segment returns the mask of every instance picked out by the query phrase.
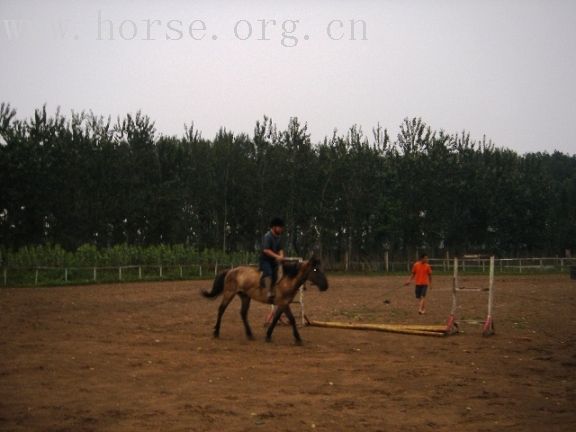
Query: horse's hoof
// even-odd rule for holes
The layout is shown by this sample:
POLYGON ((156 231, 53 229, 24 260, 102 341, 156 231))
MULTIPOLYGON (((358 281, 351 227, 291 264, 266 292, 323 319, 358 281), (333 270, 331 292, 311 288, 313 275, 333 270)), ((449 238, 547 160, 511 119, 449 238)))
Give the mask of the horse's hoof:
POLYGON ((271 337, 266 337, 265 340, 265 342, 270 343, 272 341, 271 337))
POLYGON ((247 340, 252 341, 256 340, 255 339, 253 335, 247 335, 247 340))
POLYGON ((294 341, 296 342, 294 342, 296 346, 301 346, 303 345, 303 341, 300 339, 296 340, 294 341))
POLYGON ((218 339, 219 338, 219 334, 218 333, 214 333, 213 336, 214 339, 218 339))

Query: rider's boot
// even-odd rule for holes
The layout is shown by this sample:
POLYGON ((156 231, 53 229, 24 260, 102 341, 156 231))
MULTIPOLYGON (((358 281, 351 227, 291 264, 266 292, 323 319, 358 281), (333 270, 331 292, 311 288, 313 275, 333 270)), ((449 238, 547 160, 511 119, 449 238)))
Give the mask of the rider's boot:
POLYGON ((268 303, 273 304, 275 295, 274 292, 274 288, 272 282, 272 278, 269 276, 267 276, 263 278, 264 282, 264 284, 267 294, 267 301, 268 303))

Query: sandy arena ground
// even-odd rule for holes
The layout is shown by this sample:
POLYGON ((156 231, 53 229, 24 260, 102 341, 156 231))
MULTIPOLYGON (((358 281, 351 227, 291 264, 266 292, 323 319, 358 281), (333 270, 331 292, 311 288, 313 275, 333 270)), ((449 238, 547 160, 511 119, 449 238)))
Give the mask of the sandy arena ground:
MULTIPOLYGON (((486 315, 486 292, 462 292, 459 312, 462 333, 447 338, 310 327, 300 329, 304 345, 295 347, 289 327, 277 327, 271 344, 264 343, 263 321, 269 307, 254 303, 249 315, 257 341, 246 341, 240 319, 238 299, 233 302, 225 315, 220 340, 211 338, 218 302, 202 298, 198 290, 210 287, 211 281, 175 282, 48 288, 0 289, 0 431, 395 431, 576 431, 576 284, 567 275, 496 277, 495 314, 496 336, 481 338, 481 324, 486 315)), ((444 324, 450 309, 450 277, 435 277, 427 314, 419 317, 411 288, 400 287, 406 277, 355 277, 333 276, 329 290, 323 293, 310 286, 305 296, 306 312, 312 319, 381 323, 444 324)), ((487 287, 487 277, 462 277, 462 286, 487 287)))

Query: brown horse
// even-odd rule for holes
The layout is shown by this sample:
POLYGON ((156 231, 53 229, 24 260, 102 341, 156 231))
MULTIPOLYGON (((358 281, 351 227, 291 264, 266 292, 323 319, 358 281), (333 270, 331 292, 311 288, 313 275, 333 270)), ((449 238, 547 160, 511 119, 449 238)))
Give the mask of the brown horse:
MULTIPOLYGON (((240 298, 242 303, 241 308, 241 315, 247 338, 254 339, 247 317, 251 299, 263 303, 268 303, 267 292, 260 282, 260 271, 253 267, 242 266, 221 272, 216 276, 211 292, 201 291, 205 297, 214 298, 221 294, 223 298, 218 310, 217 320, 214 329, 214 337, 219 337, 222 317, 229 304, 237 294, 240 298)), ((273 318, 267 330, 266 341, 270 343, 272 333, 281 315, 286 314, 292 327, 294 337, 297 344, 301 344, 301 339, 297 329, 295 319, 290 308, 290 304, 293 300, 299 288, 305 281, 309 281, 318 287, 320 291, 328 290, 328 283, 324 273, 319 269, 320 261, 313 257, 309 260, 296 263, 288 263, 283 265, 283 275, 275 286, 275 294, 274 303, 277 307, 273 318)))

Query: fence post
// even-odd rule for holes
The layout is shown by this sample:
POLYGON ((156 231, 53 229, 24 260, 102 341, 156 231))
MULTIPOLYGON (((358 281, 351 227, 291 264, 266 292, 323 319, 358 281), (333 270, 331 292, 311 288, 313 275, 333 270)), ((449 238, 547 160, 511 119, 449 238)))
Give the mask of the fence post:
POLYGON ((160 265, 159 268, 159 274, 160 278, 163 278, 163 272, 162 265, 160 265))
POLYGON ((519 263, 519 272, 522 273, 522 261, 520 258, 519 263))
POLYGON ((389 272, 389 252, 387 251, 385 251, 384 262, 385 268, 385 272, 389 272))
POLYGON ((64 276, 65 282, 68 282, 68 268, 65 268, 64 276))
POLYGON ((199 265, 199 276, 202 277, 202 265, 199 265))
POLYGON ((214 269, 214 273, 215 277, 217 275, 218 267, 218 263, 216 260, 214 269))
POLYGON ((121 266, 117 269, 119 269, 119 275, 118 273, 119 277, 119 281, 123 280, 122 279, 122 268, 121 266))
POLYGON ((143 279, 142 278, 142 267, 140 266, 139 265, 138 270, 139 280, 143 279))
POLYGON ((93 269, 93 280, 96 281, 97 279, 97 270, 95 266, 93 269))
POLYGON ((4 268, 3 270, 3 274, 4 286, 7 286, 7 268, 4 268))
POLYGON ((35 286, 39 285, 38 284, 38 274, 39 272, 37 267, 35 270, 35 286))
POLYGON ((183 270, 181 265, 179 266, 180 274, 180 278, 183 279, 183 270))

